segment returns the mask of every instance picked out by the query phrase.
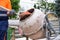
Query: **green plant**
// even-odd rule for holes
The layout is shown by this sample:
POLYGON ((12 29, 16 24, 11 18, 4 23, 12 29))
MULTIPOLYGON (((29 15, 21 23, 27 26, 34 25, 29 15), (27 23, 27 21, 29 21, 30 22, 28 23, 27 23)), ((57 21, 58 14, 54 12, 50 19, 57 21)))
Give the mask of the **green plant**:
POLYGON ((12 8, 13 9, 17 12, 18 12, 20 7, 19 4, 20 0, 11 0, 12 8))
MULTIPOLYGON (((39 6, 41 7, 39 8, 46 9, 46 6, 47 6, 47 9, 50 10, 54 11, 55 9, 55 3, 49 3, 43 0, 42 0, 38 3, 38 7, 39 6), (47 5, 46 5, 46 4, 47 4, 47 5)), ((35 3, 34 7, 37 8, 35 3)))
MULTIPOLYGON (((12 9, 13 9, 17 12, 16 13, 18 12, 20 7, 19 4, 20 0, 9 0, 11 1, 12 9)), ((13 15, 9 16, 9 19, 16 18, 16 15, 18 14, 13 15)))
POLYGON ((11 40, 12 34, 15 29, 14 28, 10 28, 9 26, 7 33, 8 31, 7 38, 8 36, 7 40, 11 40))

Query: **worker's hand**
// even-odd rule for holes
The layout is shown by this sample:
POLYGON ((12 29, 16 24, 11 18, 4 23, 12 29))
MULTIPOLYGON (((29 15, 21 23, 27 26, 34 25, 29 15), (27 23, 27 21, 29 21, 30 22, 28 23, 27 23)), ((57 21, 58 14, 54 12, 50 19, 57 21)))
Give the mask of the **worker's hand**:
POLYGON ((13 10, 9 11, 7 13, 8 16, 15 15, 17 13, 13 10))
POLYGON ((10 11, 9 12, 8 10, 7 15, 10 16, 10 11))

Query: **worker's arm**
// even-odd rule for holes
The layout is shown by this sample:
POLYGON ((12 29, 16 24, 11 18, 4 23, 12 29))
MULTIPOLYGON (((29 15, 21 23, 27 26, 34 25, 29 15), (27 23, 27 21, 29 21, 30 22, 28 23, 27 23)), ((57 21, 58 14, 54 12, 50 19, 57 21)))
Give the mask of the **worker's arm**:
POLYGON ((7 11, 7 13, 8 17, 11 13, 12 8, 10 0, 1 0, 0 3, 0 8, 2 8, 2 9, 7 11))
POLYGON ((14 10, 10 10, 2 6, 0 6, 0 11, 7 11, 7 15, 9 16, 15 14, 15 11, 14 10))
POLYGON ((7 14, 8 16, 12 13, 10 13, 12 9, 12 6, 10 0, 7 0, 6 9, 8 10, 7 14))

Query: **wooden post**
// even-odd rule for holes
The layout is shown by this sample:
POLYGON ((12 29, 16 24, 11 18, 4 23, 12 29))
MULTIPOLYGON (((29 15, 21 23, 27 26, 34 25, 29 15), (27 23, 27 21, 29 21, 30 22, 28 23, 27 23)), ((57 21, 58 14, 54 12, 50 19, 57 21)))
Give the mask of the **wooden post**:
POLYGON ((15 29, 13 28, 14 29, 12 33, 12 37, 11 40, 15 40, 15 29))

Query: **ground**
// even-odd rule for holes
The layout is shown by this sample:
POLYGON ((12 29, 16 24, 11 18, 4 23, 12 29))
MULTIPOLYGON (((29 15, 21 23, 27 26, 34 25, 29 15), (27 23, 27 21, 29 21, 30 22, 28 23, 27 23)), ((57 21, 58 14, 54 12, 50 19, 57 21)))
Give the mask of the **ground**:
MULTIPOLYGON (((26 40, 25 36, 24 38, 18 38, 14 40, 26 40)), ((43 39, 38 39, 41 40, 47 40, 45 38, 43 39)), ((29 40, 31 40, 30 38, 29 40)))
MULTIPOLYGON (((60 40, 60 35, 57 35, 56 38, 52 39, 55 40, 60 40)), ((17 40, 26 40, 26 38, 20 38, 18 39, 14 39, 17 40)), ((43 39, 37 39, 40 40, 48 40, 45 38, 43 39)), ((31 40, 30 38, 29 40, 31 40)))

